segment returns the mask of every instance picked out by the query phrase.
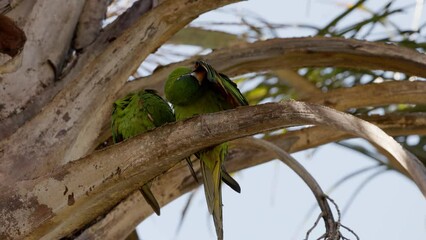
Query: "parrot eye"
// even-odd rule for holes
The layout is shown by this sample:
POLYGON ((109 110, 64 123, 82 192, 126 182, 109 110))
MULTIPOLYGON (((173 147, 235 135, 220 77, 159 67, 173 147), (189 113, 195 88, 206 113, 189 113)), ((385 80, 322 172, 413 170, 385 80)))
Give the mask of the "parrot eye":
POLYGON ((177 80, 177 81, 182 80, 184 80, 187 75, 190 75, 188 74, 184 74, 186 75, 181 75, 177 80))

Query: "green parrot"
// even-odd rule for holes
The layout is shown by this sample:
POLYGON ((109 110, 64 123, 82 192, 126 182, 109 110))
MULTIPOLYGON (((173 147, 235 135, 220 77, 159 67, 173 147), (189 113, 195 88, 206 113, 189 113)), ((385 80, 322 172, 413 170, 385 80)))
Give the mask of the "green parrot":
MULTIPOLYGON (((113 107, 111 126, 112 130, 112 135, 114 143, 118 143, 119 142, 160 126, 167 123, 176 121, 174 114, 168 103, 153 90, 143 90, 136 93, 132 93, 121 99, 114 102, 113 107)), ((140 190, 145 199, 153 209, 157 215, 160 215, 160 207, 158 203, 150 189, 151 181, 140 188, 140 190)), ((192 174, 196 180, 196 175, 192 167, 192 163, 187 159, 192 174)))
MULTIPOLYGON (((219 73, 208 64, 202 61, 197 61, 193 70, 184 67, 180 67, 171 72, 167 80, 165 86, 165 95, 168 101, 172 103, 177 120, 186 119, 198 114, 210 113, 234 108, 241 106, 248 105, 248 102, 238 89, 236 84, 229 79, 226 75, 219 73)), ((209 211, 213 216, 218 239, 223 239, 222 201, 221 184, 221 179, 234 190, 240 192, 241 190, 238 184, 226 171, 223 164, 228 151, 228 143, 224 143, 205 149, 195 154, 200 160, 201 168, 204 184, 204 190, 209 211)))

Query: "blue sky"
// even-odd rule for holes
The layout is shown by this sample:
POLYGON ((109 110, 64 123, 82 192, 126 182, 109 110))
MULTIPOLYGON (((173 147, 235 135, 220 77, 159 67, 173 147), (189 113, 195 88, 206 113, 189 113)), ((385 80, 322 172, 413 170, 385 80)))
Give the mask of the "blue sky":
MULTIPOLYGON (((224 186, 223 191, 225 240, 284 239, 303 239, 307 230, 311 227, 319 213, 317 208, 313 214, 307 215, 315 202, 313 196, 304 183, 292 172, 277 160, 236 173, 236 177, 242 188, 242 194, 236 194, 224 186)), ((330 195, 345 213, 341 222, 356 232, 363 240, 376 239, 398 240, 403 239, 426 239, 426 205, 423 196, 414 184, 399 173, 388 171, 377 176, 359 193, 350 208, 346 207, 354 191, 364 179, 378 170, 372 170, 348 182, 330 195)), ((236 19, 226 12, 233 11, 243 15, 253 12, 273 23, 306 23, 323 26, 345 9, 341 6, 356 1, 336 0, 310 1, 306 0, 294 1, 251 0, 228 6, 218 11, 205 14, 195 21, 232 21, 236 19)), ((152 216, 139 226, 140 237, 145 240, 216 239, 213 223, 208 213, 202 188, 197 191, 178 235, 176 234, 181 212, 188 198, 186 195, 162 208, 162 216, 152 216)), ((308 170, 326 190, 342 177, 356 170, 376 164, 372 161, 361 155, 333 144, 328 145, 315 149, 293 154, 308 170)), ((413 26, 414 8, 397 16, 394 20, 397 24, 408 29, 413 26)), ((280 31, 279 36, 284 37, 306 36, 312 33, 291 28, 280 31)), ((387 1, 369 0, 365 6, 374 10, 384 5, 387 1)), ((368 13, 360 11, 346 20, 343 24, 365 17, 368 13)), ((310 239, 317 239, 323 233, 322 222, 310 239)), ((397 1, 396 6, 415 4, 415 0, 397 1)), ((420 22, 424 22, 426 13, 424 9, 420 22)), ((377 29, 378 35, 387 29, 377 29)), ((349 233, 345 236, 355 239, 349 233)), ((234 29, 224 29, 232 32, 234 29)))

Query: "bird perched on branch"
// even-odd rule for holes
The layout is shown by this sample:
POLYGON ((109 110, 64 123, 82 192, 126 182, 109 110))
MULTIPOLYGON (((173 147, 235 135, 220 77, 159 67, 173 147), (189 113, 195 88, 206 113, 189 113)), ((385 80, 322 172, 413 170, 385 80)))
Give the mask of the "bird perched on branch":
MULTIPOLYGON (((235 108, 239 106, 249 105, 246 99, 240 92, 236 84, 229 79, 226 75, 219 73, 211 66, 205 62, 201 61, 197 61, 193 70, 184 67, 180 67, 171 72, 167 80, 165 86, 165 95, 168 101, 172 103, 177 120, 189 118, 195 115, 220 111, 235 108)), ((223 239, 222 199, 221 186, 221 179, 234 190, 240 193, 240 186, 226 171, 223 164, 228 151, 228 143, 223 143, 218 145, 207 148, 195 154, 200 160, 206 199, 209 211, 213 216, 218 239, 223 239)))
MULTIPOLYGON (((113 107, 112 120, 111 124, 113 141, 116 143, 132 137, 170 122, 175 122, 175 117, 173 111, 167 102, 162 98, 153 90, 143 90, 139 92, 130 94, 125 97, 114 102, 113 107)), ((145 199, 153 209, 157 215, 160 215, 160 207, 158 203, 150 189, 151 181, 141 187, 140 190, 145 199)), ((195 173, 190 163, 191 174, 195 177, 195 173)))

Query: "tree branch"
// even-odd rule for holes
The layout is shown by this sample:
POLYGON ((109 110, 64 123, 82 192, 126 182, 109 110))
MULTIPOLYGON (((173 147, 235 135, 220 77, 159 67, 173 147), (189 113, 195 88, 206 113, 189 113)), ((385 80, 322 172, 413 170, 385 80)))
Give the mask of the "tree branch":
MULTIPOLYGON (((111 236, 111 239, 121 239, 128 234, 142 221, 153 213, 151 208, 142 197, 139 191, 135 191, 102 219, 98 222, 86 229, 77 239, 91 239, 97 237, 104 239, 111 236)), ((192 190, 198 186, 194 182, 190 182, 191 176, 187 169, 187 165, 181 164, 156 179, 152 188, 155 196, 159 196, 158 201, 163 206, 186 193, 192 190)), ((232 148, 230 152, 230 157, 226 163, 227 169, 232 172, 237 171, 257 165, 274 159, 274 154, 269 151, 263 151, 259 149, 253 144, 251 138, 245 138, 232 141, 232 148)), ((297 140, 297 136, 292 134, 291 136, 285 135, 270 141, 281 146, 285 145, 283 149, 295 151, 305 150, 314 146, 322 145, 317 142, 308 142, 303 145, 302 140, 297 140), (292 143, 301 146, 292 147, 292 143)), ((415 134, 408 130, 408 132, 403 128, 395 129, 393 128, 387 131, 388 134, 398 135, 415 134)), ((352 137, 348 134, 336 134, 341 137, 335 137, 336 140, 341 140, 352 137)), ((199 172, 198 162, 194 162, 195 172, 199 172)), ((326 134, 333 132, 328 129, 324 129, 326 134)), ((424 125, 420 129, 425 130, 424 125)), ((426 131, 420 134, 426 134, 426 131)), ((322 139, 316 138, 317 141, 322 139)))
POLYGON ((327 201, 326 195, 323 191, 320 186, 317 182, 312 176, 298 161, 293 158, 287 153, 277 146, 268 141, 253 138, 252 141, 255 145, 259 146, 267 150, 274 152, 277 157, 285 164, 297 174, 308 186, 314 195, 320 208, 322 212, 322 216, 324 220, 326 231, 325 236, 327 236, 326 239, 340 239, 329 236, 340 236, 337 223, 335 221, 330 207, 327 201))
POLYGON ((315 67, 343 67, 361 69, 376 69, 396 71, 405 73, 411 75, 426 77, 425 69, 426 67, 426 55, 411 49, 388 44, 370 42, 351 39, 337 38, 313 37, 307 37, 303 38, 273 39, 251 43, 237 45, 230 48, 221 49, 213 52, 205 56, 196 56, 190 59, 158 68, 151 76, 141 78, 135 81, 128 82, 120 92, 119 96, 143 88, 152 88, 162 91, 164 82, 171 71, 179 66, 191 66, 193 62, 201 58, 207 61, 219 71, 231 76, 245 73, 286 68, 315 67))
MULTIPOLYGON (((422 104, 426 102, 426 82, 422 81, 408 82, 410 81, 399 81, 397 82, 384 82, 380 84, 373 84, 361 85, 350 88, 335 89, 325 93, 320 93, 311 95, 304 98, 302 100, 307 102, 325 105, 342 111, 352 108, 375 106, 380 106, 390 104, 404 103, 411 104, 422 104)), ((110 123, 108 120, 104 124, 98 138, 97 143, 101 143, 111 136, 110 123)))
MULTIPOLYGON (((124 200, 101 220, 87 229, 80 235, 78 239, 93 239, 95 236, 102 239, 109 237, 112 239, 118 239, 123 238, 128 234, 144 219, 153 213, 152 209, 146 202, 138 191, 136 191, 124 200)), ((267 140, 287 151, 292 152, 300 151, 327 143, 353 137, 353 135, 335 130, 331 131, 328 127, 317 126, 289 132, 285 134, 269 137, 267 140)), ((191 175, 185 164, 182 162, 166 173, 160 176, 155 180, 152 188, 160 203, 163 206, 180 196, 198 186, 192 179, 191 175)), ((275 155, 270 151, 265 151, 256 147, 251 137, 234 140, 231 143, 230 153, 226 162, 226 168, 232 172, 251 167, 274 159, 275 155)), ((392 136, 414 134, 421 134, 426 135, 426 115, 422 113, 410 113, 406 114, 396 114, 389 116, 371 116, 364 118, 364 120, 371 121, 379 126, 392 136)), ((198 161, 193 165, 197 173, 200 173, 198 161)))
POLYGON ((108 0, 93 0, 89 1, 86 1, 83 8, 78 22, 74 39, 73 44, 74 49, 82 49, 89 45, 94 41, 95 41, 99 34, 102 28, 102 21, 105 17, 108 6, 108 0))
POLYGON ((281 82, 285 82, 293 88, 294 88, 297 94, 297 96, 304 97, 308 97, 313 95, 320 94, 323 92, 312 83, 308 81, 309 80, 301 76, 295 71, 291 69, 280 69, 274 71, 273 74, 277 76, 281 82))
MULTIPOLYGON (((266 140, 270 141, 274 144, 289 152, 296 152, 320 146, 328 143, 335 142, 350 138, 356 137, 355 135, 327 127, 323 126, 315 126, 287 132, 283 134, 268 137, 266 140)), ((426 135, 426 114, 422 113, 407 113, 405 114, 394 114, 383 116, 365 116, 361 118, 370 122, 383 129, 388 134, 391 136, 412 135, 426 135)), ((256 149, 250 144, 250 140, 243 139, 239 139, 232 142, 232 148, 230 152, 231 159, 238 159, 237 162, 244 159, 244 166, 239 166, 245 168, 269 161, 273 159, 273 153, 262 151, 256 149)))
POLYGON ((344 88, 334 89, 326 93, 323 93, 301 99, 301 101, 305 101, 319 104, 331 107, 338 110, 347 110, 350 108, 355 108, 371 106, 380 106, 399 103, 414 104, 422 104, 426 103, 426 81, 389 81, 378 84, 373 84, 359 85, 349 88, 344 88))
POLYGON ((101 151, 96 152, 78 161, 72 162, 50 174, 35 179, 17 182, 12 185, 0 185, 0 217, 5 223, 0 227, 1 237, 20 237, 24 236, 54 238, 64 236, 90 222, 98 216, 107 212, 118 203, 149 180, 168 170, 175 164, 185 157, 208 146, 257 133, 295 125, 317 124, 335 128, 366 139, 386 150, 394 159, 389 160, 395 168, 403 168, 417 185, 424 195, 426 195, 426 171, 423 165, 412 155, 406 151, 396 142, 375 126, 349 115, 321 106, 292 101, 283 103, 275 103, 238 108, 233 110, 198 116, 187 120, 167 125, 101 151))

